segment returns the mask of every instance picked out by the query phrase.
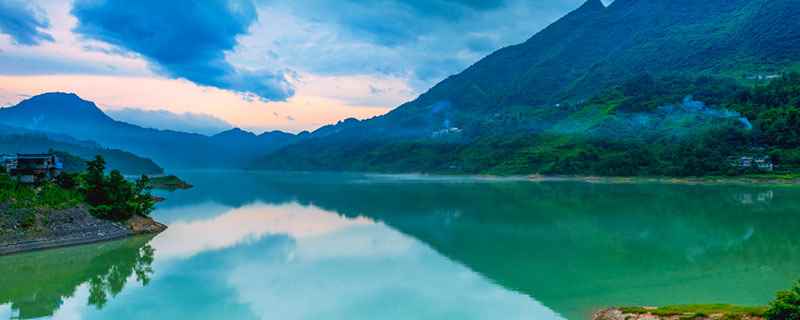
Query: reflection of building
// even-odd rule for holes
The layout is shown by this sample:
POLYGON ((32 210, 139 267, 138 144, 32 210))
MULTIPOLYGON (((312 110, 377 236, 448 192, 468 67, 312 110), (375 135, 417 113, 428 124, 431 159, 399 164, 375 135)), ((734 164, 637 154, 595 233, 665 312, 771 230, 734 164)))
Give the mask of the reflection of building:
POLYGON ((754 195, 753 193, 740 193, 736 195, 736 200, 743 204, 753 204, 757 202, 768 202, 772 201, 774 197, 774 192, 771 190, 769 190, 764 192, 760 192, 754 195))
POLYGON ((774 165, 772 161, 769 156, 743 156, 739 157, 733 157, 729 159, 729 163, 732 167, 744 169, 755 169, 763 171, 770 171, 770 172, 774 170, 774 165))
POLYGON ((7 161, 4 161, 6 167, 6 171, 12 176, 17 178, 17 180, 23 183, 33 183, 50 180, 59 175, 64 166, 54 154, 18 154, 13 158, 9 157, 7 161))

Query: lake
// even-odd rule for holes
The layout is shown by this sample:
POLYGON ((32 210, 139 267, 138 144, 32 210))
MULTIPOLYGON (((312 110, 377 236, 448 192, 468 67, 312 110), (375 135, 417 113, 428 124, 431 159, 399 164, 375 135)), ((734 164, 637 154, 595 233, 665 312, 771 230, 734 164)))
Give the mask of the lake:
POLYGON ((17 255, 0 258, 0 319, 49 317, 61 319, 582 319, 598 308, 621 305, 662 305, 699 303, 766 304, 777 290, 784 289, 800 276, 800 187, 705 186, 654 184, 595 184, 575 182, 530 182, 525 180, 397 175, 262 173, 227 171, 191 171, 178 174, 196 188, 168 194, 153 215, 170 228, 157 236, 17 255))

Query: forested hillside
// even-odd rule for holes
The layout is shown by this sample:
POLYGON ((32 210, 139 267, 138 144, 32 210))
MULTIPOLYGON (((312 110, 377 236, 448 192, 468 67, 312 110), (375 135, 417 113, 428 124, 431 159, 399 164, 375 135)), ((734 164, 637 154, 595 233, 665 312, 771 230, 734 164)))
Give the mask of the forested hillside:
POLYGON ((56 140, 40 133, 1 133, 0 138, 0 153, 12 154, 19 153, 42 153, 56 151, 64 162, 66 170, 75 172, 85 170, 85 160, 94 159, 98 154, 107 160, 109 169, 118 170, 127 175, 154 175, 161 174, 165 171, 153 161, 124 151, 104 148, 88 142, 69 142, 56 140))
POLYGON ((274 169, 522 174, 553 173, 619 175, 702 175, 730 173, 730 156, 770 154, 785 169, 797 164, 791 138, 796 132, 793 116, 796 76, 787 74, 797 69, 800 55, 800 22, 793 17, 800 15, 800 2, 788 0, 650 0, 618 0, 606 8, 600 0, 591 0, 523 43, 499 50, 459 74, 446 79, 415 100, 401 106, 386 115, 365 121, 348 121, 311 134, 308 138, 266 155, 253 164, 253 168, 274 169))

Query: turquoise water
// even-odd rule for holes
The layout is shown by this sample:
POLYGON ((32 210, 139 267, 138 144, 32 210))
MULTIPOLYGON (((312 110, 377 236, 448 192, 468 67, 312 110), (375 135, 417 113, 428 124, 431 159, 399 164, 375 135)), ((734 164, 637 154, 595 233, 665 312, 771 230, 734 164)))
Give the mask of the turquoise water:
POLYGON ((153 216, 171 227, 161 235, 88 246, 38 252, 0 258, 0 319, 50 317, 60 319, 584 319, 596 308, 618 305, 655 305, 703 303, 763 304, 800 275, 800 189, 779 187, 705 186, 643 184, 610 185, 569 182, 532 182, 510 179, 436 178, 403 175, 389 176, 346 174, 295 174, 208 171, 179 173, 196 188, 167 194, 168 200, 160 205, 153 216))

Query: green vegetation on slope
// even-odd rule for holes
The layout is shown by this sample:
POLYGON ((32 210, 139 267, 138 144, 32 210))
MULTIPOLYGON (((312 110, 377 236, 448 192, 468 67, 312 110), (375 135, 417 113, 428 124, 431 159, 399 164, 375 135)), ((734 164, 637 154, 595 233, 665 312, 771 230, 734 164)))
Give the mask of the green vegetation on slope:
POLYGON ((46 184, 35 188, 17 183, 5 174, 0 174, 0 204, 4 204, 11 208, 36 208, 63 209, 76 206, 83 202, 83 197, 77 190, 64 188, 52 183, 46 184))
POLYGON ((753 174, 758 170, 731 167, 730 158, 741 156, 770 156, 782 175, 800 167, 800 74, 787 74, 768 83, 746 88, 729 78, 669 76, 665 77, 641 76, 609 89, 584 102, 543 107, 516 106, 501 114, 476 121, 473 128, 424 137, 395 139, 387 136, 362 134, 357 130, 337 136, 313 139, 285 148, 262 159, 255 167, 275 169, 334 170, 492 174, 553 174, 619 176, 712 176, 753 174))
MULTIPOLYGON (((740 306, 721 304, 713 304, 683 305, 659 307, 654 308, 646 307, 623 307, 618 309, 627 318, 625 315, 651 315, 659 317, 677 317, 680 319, 708 319, 712 317, 716 319, 752 319, 754 318, 772 320, 791 320, 800 319, 800 282, 797 282, 791 289, 778 292, 775 299, 767 307, 760 307, 740 306)), ((604 319, 607 317, 598 317, 598 319, 604 319)))
MULTIPOLYGON (((794 17, 800 14, 800 3, 794 0, 616 1, 607 7, 599 0, 590 0, 521 44, 504 48, 486 57, 459 74, 451 76, 411 102, 405 103, 386 115, 363 121, 350 120, 315 131, 297 142, 260 158, 251 166, 267 169, 516 174, 666 175, 671 176, 734 174, 726 165, 728 157, 750 152, 760 155, 763 148, 787 166, 800 157, 791 145, 793 108, 768 101, 769 113, 755 115, 742 111, 750 122, 759 122, 753 133, 733 112, 741 110, 733 101, 742 92, 798 68, 800 24, 794 17)), ((745 93, 742 103, 750 103, 745 93)))
POLYGON ((96 155, 100 155, 107 159, 109 167, 131 175, 139 175, 146 174, 151 175, 163 173, 163 169, 150 159, 140 157, 131 153, 120 150, 103 148, 91 143, 68 142, 52 139, 42 134, 32 134, 15 133, 11 134, 0 134, 0 153, 44 153, 54 149, 67 166, 66 171, 76 172, 85 169, 81 159, 90 159, 96 155), (73 156, 63 156, 67 153, 73 156))
POLYGON ((116 169, 106 176, 105 172, 105 162, 99 155, 95 160, 88 162, 86 173, 63 173, 54 181, 36 185, 22 184, 4 174, 0 174, 0 234, 6 228, 19 228, 24 229, 35 228, 39 219, 48 219, 48 214, 66 209, 74 208, 84 204, 88 205, 91 213, 102 220, 125 221, 136 215, 147 216, 156 205, 150 193, 149 179, 145 175, 135 182, 128 182, 116 169))

